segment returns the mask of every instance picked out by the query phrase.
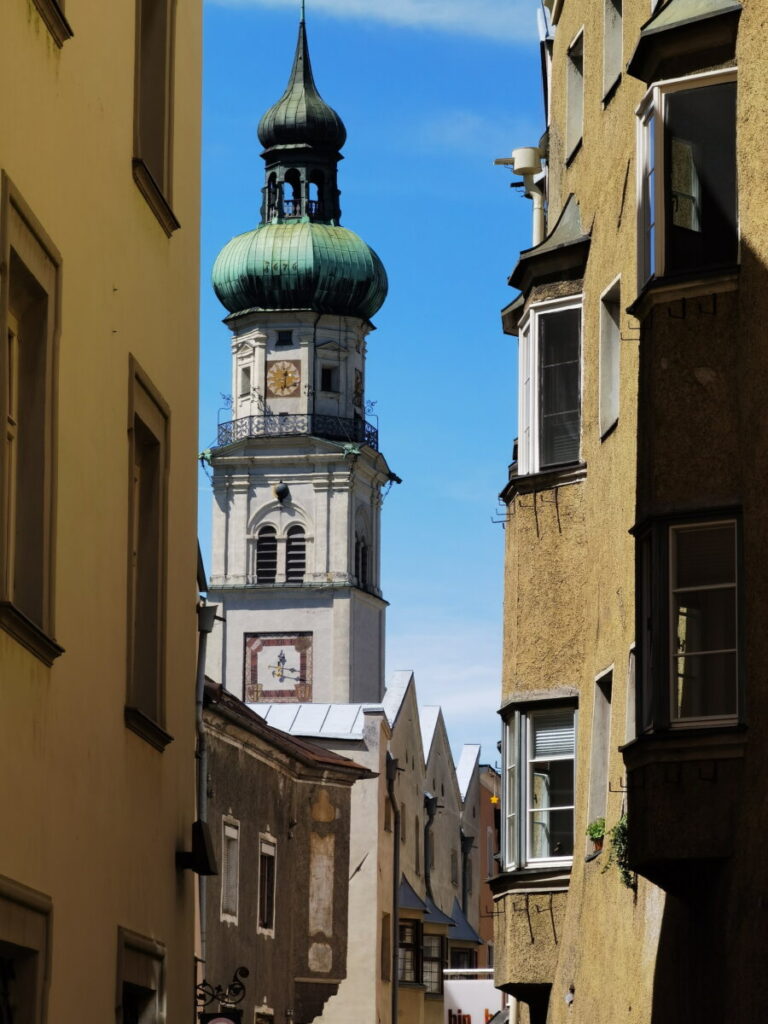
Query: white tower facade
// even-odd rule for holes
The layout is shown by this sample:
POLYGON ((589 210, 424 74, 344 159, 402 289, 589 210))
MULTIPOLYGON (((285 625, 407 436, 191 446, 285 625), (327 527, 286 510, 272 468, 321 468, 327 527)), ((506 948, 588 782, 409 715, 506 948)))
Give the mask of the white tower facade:
POLYGON ((378 429, 365 421, 365 358, 371 318, 386 296, 386 274, 377 256, 359 237, 341 226, 336 167, 346 132, 339 118, 320 98, 313 82, 303 21, 287 93, 263 118, 259 127, 266 166, 261 225, 227 244, 214 265, 214 289, 231 314, 225 319, 232 332, 232 421, 221 425, 212 457, 214 504, 210 599, 220 604, 223 619, 210 666, 226 687, 248 702, 379 702, 384 692, 385 603, 380 590, 380 513, 383 488, 395 480, 378 448, 378 429))

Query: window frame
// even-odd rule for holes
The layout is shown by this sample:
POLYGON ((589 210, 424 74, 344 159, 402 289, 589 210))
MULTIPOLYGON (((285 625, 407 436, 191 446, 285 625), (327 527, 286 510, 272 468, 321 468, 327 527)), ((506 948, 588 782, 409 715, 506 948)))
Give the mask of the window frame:
POLYGON ((398 959, 397 984, 423 985, 422 963, 423 951, 423 923, 416 918, 400 918, 398 922, 398 959), (413 964, 412 977, 404 977, 404 957, 400 954, 404 951, 411 951, 413 955, 413 964), (413 928, 413 942, 403 942, 403 930, 413 928))
POLYGON ((600 438, 603 442, 618 425, 620 416, 621 356, 621 275, 618 275, 600 295, 599 377, 599 390, 598 413, 600 438), (615 335, 612 330, 613 318, 609 310, 614 307, 617 309, 618 315, 615 325, 615 335), (610 345, 613 361, 607 366, 607 359, 610 341, 615 338, 615 342, 610 345), (606 387, 609 371, 613 397, 610 400, 611 390, 606 387))
POLYGON ((128 497, 126 653, 126 677, 125 724, 161 752, 174 738, 166 732, 167 622, 168 528, 171 423, 170 408, 133 355, 129 359, 128 446, 128 497), (135 611, 137 596, 137 582, 135 540, 137 532, 136 482, 137 420, 159 445, 157 483, 158 491, 157 502, 158 510, 155 595, 157 602, 155 704, 154 710, 142 706, 141 693, 136 683, 135 666, 137 637, 140 630, 135 611))
POLYGON ((555 472, 562 468, 580 464, 583 436, 583 381, 584 321, 582 292, 569 296, 535 303, 529 307, 521 322, 519 337, 518 403, 519 415, 518 444, 518 469, 520 477, 542 472, 555 472), (567 462, 541 465, 541 440, 540 320, 550 314, 572 310, 579 310, 578 402, 579 418, 579 449, 575 459, 567 462))
POLYGON ((61 322, 62 257, 5 171, 0 173, 0 325, 0 419, 4 424, 9 417, 10 379, 10 347, 6 341, 10 331, 11 249, 18 249, 15 257, 47 296, 44 339, 45 381, 43 386, 41 443, 43 450, 42 491, 40 511, 43 555, 40 568, 41 622, 35 622, 14 603, 13 559, 15 540, 10 533, 16 513, 17 481, 11 481, 6 443, 0 444, 0 626, 46 665, 51 666, 64 649, 55 641, 56 494, 57 486, 58 362, 61 322), (27 253, 29 266, 24 258, 24 250, 33 247, 40 253, 27 253), (53 277, 47 284, 37 278, 53 277), (43 264, 50 264, 51 270, 43 269, 43 264))
POLYGON ((636 541, 637 644, 635 652, 636 691, 635 698, 635 736, 639 737, 669 730, 677 733, 712 728, 735 728, 745 724, 743 545, 741 509, 721 509, 654 518, 633 531, 636 541), (672 530, 732 524, 734 529, 735 563, 736 665, 735 680, 736 711, 729 715, 675 718, 673 714, 675 655, 673 651, 672 548, 672 530))
POLYGON ((7 959, 19 959, 24 963, 26 977, 21 979, 24 990, 26 1012, 23 1018, 33 1024, 43 1024, 47 1019, 47 1007, 52 965, 52 920, 53 904, 50 897, 0 874, 0 955, 7 959))
POLYGON ((73 37, 74 32, 65 15, 62 0, 33 0, 34 5, 59 49, 68 39, 73 37))
MULTIPOLYGON (((139 934, 118 925, 116 987, 116 1024, 122 1024, 123 1018, 124 985, 130 984, 154 993, 156 1011, 152 1017, 146 1017, 147 1024, 164 1024, 166 1017, 166 948, 163 943, 139 934), (155 987, 141 986, 134 979, 139 975, 131 974, 131 960, 135 966, 137 962, 145 961, 145 967, 155 975, 155 987)), ((146 1018, 143 1012, 142 1021, 146 1018)))
POLYGON ((585 77, 584 73, 585 57, 585 33, 583 25, 575 35, 566 52, 566 91, 565 162, 567 167, 583 145, 584 119, 584 93, 585 77), (580 49, 580 68, 577 66, 577 49, 580 49))
POLYGON ((571 867, 575 853, 576 841, 575 831, 578 757, 578 706, 575 700, 560 698, 516 706, 507 712, 504 719, 502 750, 505 777, 502 789, 502 815, 504 827, 501 837, 502 862, 505 872, 571 867), (573 798, 574 831, 573 840, 574 853, 564 856, 534 857, 529 854, 529 771, 534 759, 529 756, 531 749, 531 724, 534 716, 568 710, 573 712, 574 745, 572 758, 574 767, 573 798), (514 841, 510 842, 510 817, 515 821, 514 841), (510 768, 514 768, 514 774, 510 785, 510 768), (510 747, 515 753, 510 761, 510 747))
POLYGON ((438 997, 443 995, 444 989, 444 977, 443 972, 446 966, 447 954, 447 938, 443 935, 427 932, 422 929, 421 943, 422 947, 421 962, 421 983, 425 986, 426 996, 438 997), (432 985, 432 979, 427 980, 427 964, 437 964, 436 984, 432 985), (431 945, 430 953, 426 952, 431 945))
POLYGON ((603 104, 607 105, 622 77, 623 59, 623 0, 604 0, 603 7, 603 55, 602 80, 603 104), (610 44, 615 45, 618 36, 618 57, 615 68, 609 66, 609 56, 610 44), (609 5, 617 12, 609 35, 609 5))
POLYGON ((223 815, 221 822, 221 843, 220 904, 220 920, 237 926, 239 917, 240 845, 240 822, 236 819, 229 815, 223 815), (228 893, 228 883, 231 883, 234 890, 234 897, 232 901, 233 909, 229 902, 228 893))
POLYGON ((276 902, 275 898, 277 875, 277 839, 270 833, 260 833, 259 840, 258 888, 257 897, 257 911, 256 915, 257 933, 271 938, 275 938, 276 924, 276 902), (270 912, 269 919, 266 923, 262 923, 263 879, 263 868, 264 858, 270 858, 272 863, 271 890, 268 902, 270 912))
MULTIPOLYGON (((675 93, 733 82, 738 83, 738 68, 734 67, 657 81, 650 86, 635 110, 637 163, 636 180, 637 210, 637 247, 638 291, 642 291, 649 283, 666 276, 666 196, 665 167, 666 97, 675 93), (653 180, 652 198, 646 183, 652 174, 653 180), (653 128, 648 127, 653 120, 653 128)), ((738 197, 738 165, 736 170, 736 239, 737 247, 736 264, 740 263, 741 238, 738 197)), ((695 268, 691 273, 707 274, 721 268, 695 268)))

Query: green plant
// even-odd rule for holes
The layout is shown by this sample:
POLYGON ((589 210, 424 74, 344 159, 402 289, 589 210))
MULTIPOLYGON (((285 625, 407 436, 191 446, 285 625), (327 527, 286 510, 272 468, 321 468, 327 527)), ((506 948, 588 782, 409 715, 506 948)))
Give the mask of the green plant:
POLYGON ((609 831, 610 847, 608 859, 603 869, 604 873, 614 862, 620 874, 621 881, 628 888, 634 890, 636 886, 636 880, 634 872, 630 868, 628 856, 628 821, 627 816, 625 812, 609 831))
POLYGON ((605 820, 602 816, 589 823, 586 830, 586 836, 593 841, 599 840, 605 836, 605 820))

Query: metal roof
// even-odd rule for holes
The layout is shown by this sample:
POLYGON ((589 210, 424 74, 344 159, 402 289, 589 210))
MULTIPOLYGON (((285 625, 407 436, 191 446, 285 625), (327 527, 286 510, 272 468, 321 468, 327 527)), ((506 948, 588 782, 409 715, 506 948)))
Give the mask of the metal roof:
POLYGON ((458 764, 456 767, 456 777, 461 795, 462 802, 466 801, 467 791, 475 769, 479 761, 481 746, 477 744, 465 744, 462 749, 458 764))
POLYGON ((670 1, 658 9, 641 30, 641 36, 674 28, 691 22, 732 12, 742 9, 742 4, 733 0, 668 0, 670 1))

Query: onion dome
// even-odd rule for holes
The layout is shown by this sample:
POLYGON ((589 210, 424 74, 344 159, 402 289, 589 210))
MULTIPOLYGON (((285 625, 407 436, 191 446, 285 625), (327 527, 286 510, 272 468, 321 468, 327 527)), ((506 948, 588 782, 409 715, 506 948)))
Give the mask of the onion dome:
POLYGON ((232 314, 253 310, 303 310, 369 319, 380 309, 386 297, 388 284, 385 269, 377 254, 356 234, 341 226, 304 221, 299 223, 262 224, 258 228, 235 237, 220 252, 213 269, 213 286, 219 300, 232 314))
POLYGON ((279 146, 308 146, 339 151, 346 140, 346 130, 340 116, 320 97, 314 81, 309 55, 305 23, 302 17, 292 70, 287 87, 281 99, 263 115, 258 128, 258 136, 266 150, 279 146))

